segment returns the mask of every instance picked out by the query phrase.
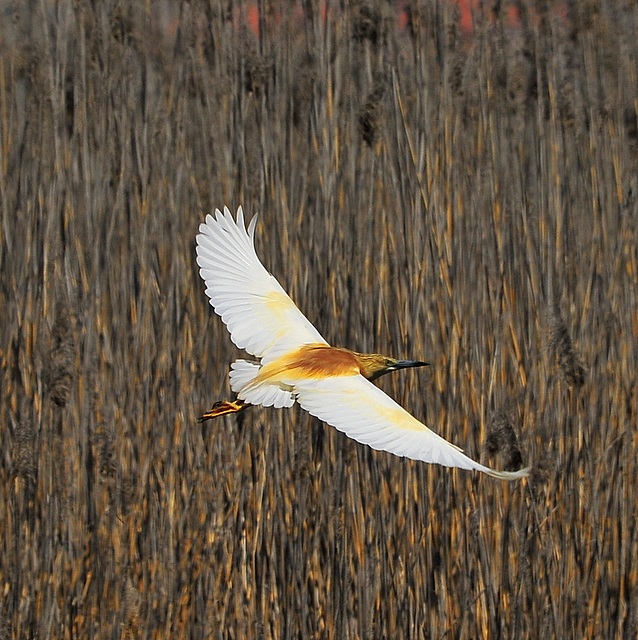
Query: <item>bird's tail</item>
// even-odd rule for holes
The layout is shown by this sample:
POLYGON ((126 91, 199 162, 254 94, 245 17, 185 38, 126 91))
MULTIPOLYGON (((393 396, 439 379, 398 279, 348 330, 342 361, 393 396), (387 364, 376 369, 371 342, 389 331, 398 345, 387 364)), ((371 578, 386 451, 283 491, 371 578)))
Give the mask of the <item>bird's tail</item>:
POLYGON ((239 393, 244 387, 255 379, 259 372, 261 365, 256 362, 252 362, 242 359, 237 359, 231 366, 231 370, 229 375, 231 388, 235 393, 239 393))
POLYGON ((276 408, 291 407, 295 401, 291 388, 284 388, 277 383, 267 379, 258 379, 258 375, 261 369, 261 364, 240 359, 231 364, 230 381, 231 389, 237 394, 240 400, 253 405, 272 406, 276 408))

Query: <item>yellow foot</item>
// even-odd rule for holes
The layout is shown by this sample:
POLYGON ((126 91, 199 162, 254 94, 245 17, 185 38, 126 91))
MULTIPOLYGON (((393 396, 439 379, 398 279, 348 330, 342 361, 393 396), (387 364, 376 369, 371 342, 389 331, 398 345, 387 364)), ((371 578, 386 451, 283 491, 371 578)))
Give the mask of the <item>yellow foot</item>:
POLYGON ((224 415, 241 411, 251 405, 239 399, 235 401, 219 401, 214 404, 211 410, 202 415, 198 420, 199 423, 224 415))

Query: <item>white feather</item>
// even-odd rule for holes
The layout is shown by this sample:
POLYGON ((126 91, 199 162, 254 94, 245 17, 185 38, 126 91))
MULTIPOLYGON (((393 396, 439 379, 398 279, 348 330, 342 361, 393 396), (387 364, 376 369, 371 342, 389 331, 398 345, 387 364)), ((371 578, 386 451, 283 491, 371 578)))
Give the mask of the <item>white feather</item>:
POLYGON ((412 459, 445 466, 480 471, 497 478, 510 480, 527 476, 530 469, 523 469, 515 472, 495 471, 473 460, 464 454, 461 449, 442 438, 411 415, 380 389, 360 375, 287 381, 292 387, 300 405, 311 414, 341 431, 351 438, 374 449, 385 451, 412 459))
POLYGON ((210 299, 210 303, 227 326, 235 345, 266 362, 305 344, 327 342, 301 312, 272 275, 268 273, 259 260, 254 247, 254 234, 257 217, 253 217, 247 231, 244 222, 243 210, 239 206, 236 222, 228 208, 222 212, 216 208, 214 217, 209 214, 200 226, 196 241, 197 262, 200 268, 200 274, 206 285, 206 294, 210 299))
POLYGON ((257 376, 261 367, 259 363, 248 361, 244 359, 239 359, 231 364, 231 370, 229 376, 231 388, 233 392, 237 393, 257 376))
POLYGON ((261 384, 254 387, 249 386, 251 382, 255 379, 261 368, 260 363, 250 362, 242 359, 238 359, 231 365, 230 378, 231 389, 236 393, 240 399, 253 405, 272 406, 276 408, 290 407, 294 404, 295 400, 290 388, 284 388, 277 385, 269 384, 261 384))

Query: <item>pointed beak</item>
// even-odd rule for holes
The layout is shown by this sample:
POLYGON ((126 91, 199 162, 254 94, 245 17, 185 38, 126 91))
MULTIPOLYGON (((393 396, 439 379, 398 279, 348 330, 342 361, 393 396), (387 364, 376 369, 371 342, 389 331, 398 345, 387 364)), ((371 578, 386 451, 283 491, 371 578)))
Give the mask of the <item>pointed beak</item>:
POLYGON ((423 361, 413 360, 396 360, 394 363, 388 366, 371 377, 368 378, 373 381, 384 375, 388 373, 402 369, 420 367, 429 365, 429 363, 423 361))
POLYGON ((426 366, 430 364, 424 361, 412 360, 397 360, 395 364, 389 367, 388 370, 390 371, 408 368, 412 368, 426 366))

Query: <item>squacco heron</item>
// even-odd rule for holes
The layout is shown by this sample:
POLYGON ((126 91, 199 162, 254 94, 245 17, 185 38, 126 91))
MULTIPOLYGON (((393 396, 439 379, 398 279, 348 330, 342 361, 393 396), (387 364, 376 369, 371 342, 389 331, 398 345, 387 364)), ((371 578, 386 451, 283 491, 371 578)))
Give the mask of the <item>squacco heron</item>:
POLYGON ((378 354, 365 354, 330 346, 294 303, 277 281, 264 267, 257 256, 254 244, 256 216, 245 226, 243 211, 240 206, 235 220, 227 207, 223 213, 218 209, 200 225, 196 241, 197 260, 211 305, 226 325, 234 344, 255 357, 258 361, 238 359, 231 365, 230 386, 237 395, 236 401, 220 401, 201 417, 201 421, 240 411, 252 405, 277 408, 290 407, 296 402, 312 415, 341 431, 354 440, 378 450, 420 461, 482 472, 499 479, 510 480, 528 476, 529 469, 514 471, 495 471, 473 460, 411 415, 371 381, 388 372, 428 364, 418 360, 399 360, 378 354))

